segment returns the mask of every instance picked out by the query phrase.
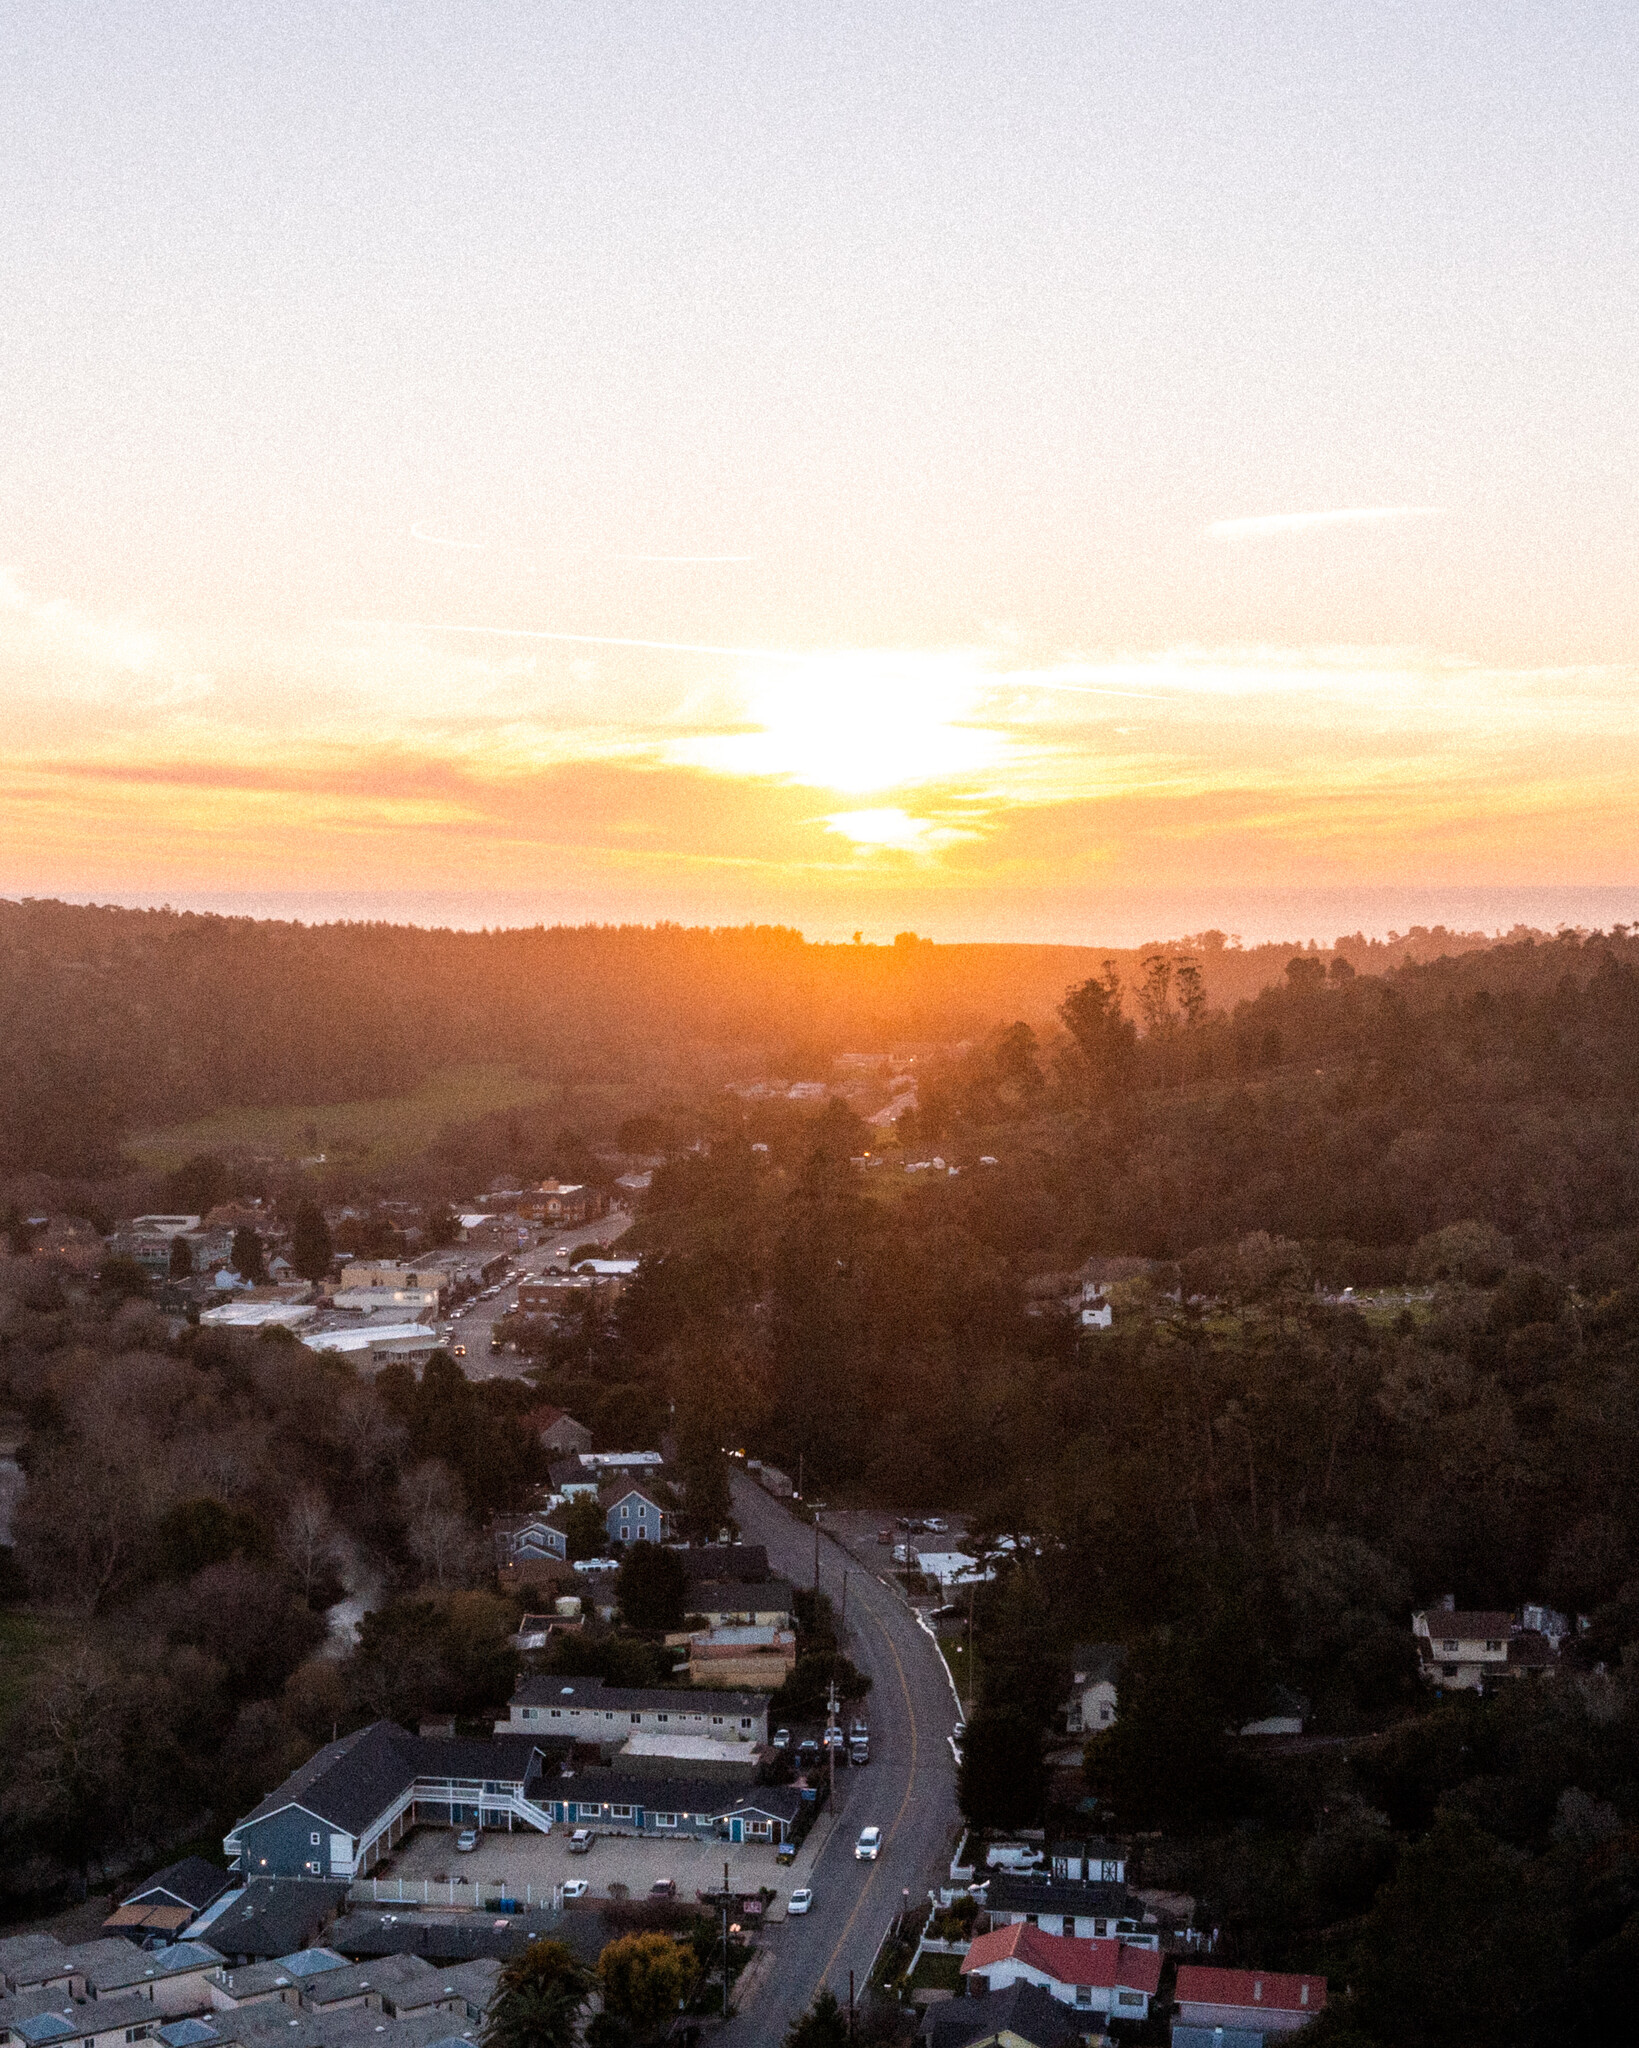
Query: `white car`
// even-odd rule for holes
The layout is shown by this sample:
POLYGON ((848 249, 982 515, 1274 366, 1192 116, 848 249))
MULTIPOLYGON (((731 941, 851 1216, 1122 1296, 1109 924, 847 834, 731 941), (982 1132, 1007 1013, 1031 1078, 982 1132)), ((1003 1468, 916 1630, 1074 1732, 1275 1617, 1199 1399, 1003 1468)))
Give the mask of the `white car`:
POLYGON ((567 1846, 569 1854, 586 1854, 590 1852, 594 1838, 590 1830, 578 1827, 571 1835, 567 1846))
POLYGON ((576 1880, 565 1881, 561 1889, 561 1897, 566 1901, 587 1897, 590 1888, 588 1880, 576 1880))
POLYGON ((863 1830, 856 1841, 855 1852, 856 1860, 877 1860, 882 1842, 882 1829, 878 1826, 869 1826, 863 1830))
POLYGON ((456 1846, 457 1852, 464 1853, 475 1851, 479 1844, 478 1832, 474 1829, 469 1828, 460 1832, 457 1838, 456 1846))
POLYGON ((788 1901, 787 1908, 788 1917, 806 1915, 811 1907, 813 1894, 810 1888, 805 1887, 793 1891, 788 1901))
POLYGON ((925 1524, 925 1530, 931 1533, 943 1534, 948 1532, 948 1523, 942 1518, 934 1517, 928 1519, 925 1524))

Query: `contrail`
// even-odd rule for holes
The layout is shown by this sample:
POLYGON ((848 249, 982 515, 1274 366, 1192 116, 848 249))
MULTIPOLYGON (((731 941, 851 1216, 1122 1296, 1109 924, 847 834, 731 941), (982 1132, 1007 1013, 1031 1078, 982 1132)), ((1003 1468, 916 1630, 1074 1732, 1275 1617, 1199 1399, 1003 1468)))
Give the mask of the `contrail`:
MULTIPOLYGON (((823 657, 823 650, 795 651, 569 633, 555 630, 417 621, 346 619, 336 622, 349 629, 391 630, 532 639, 555 643, 722 656, 739 659, 771 660, 800 665, 823 657)), ((1136 691, 1020 676, 975 677, 973 687, 989 689, 1028 689, 1147 701, 1164 701, 1164 693, 1136 691)))
POLYGON ((418 523, 410 528, 410 538, 424 543, 475 551, 481 551, 480 543, 429 534, 422 531, 418 523))
POLYGON ((1402 506, 1282 513, 1211 521, 1205 531, 1214 539, 1252 538, 1313 530, 1336 526, 1376 524, 1408 520, 1419 520, 1440 516, 1442 508, 1402 506))

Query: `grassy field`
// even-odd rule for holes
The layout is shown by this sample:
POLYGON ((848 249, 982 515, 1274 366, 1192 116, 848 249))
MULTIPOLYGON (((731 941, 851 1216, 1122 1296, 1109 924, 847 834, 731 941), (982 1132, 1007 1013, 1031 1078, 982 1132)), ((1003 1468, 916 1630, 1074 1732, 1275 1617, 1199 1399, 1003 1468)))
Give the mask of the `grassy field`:
POLYGON ((500 1064, 453 1067, 433 1075, 413 1094, 370 1101, 224 1110, 188 1123, 133 1136, 125 1148, 141 1165, 162 1172, 201 1152, 247 1152, 284 1159, 323 1154, 329 1159, 367 1160, 376 1166, 415 1156, 435 1139, 444 1125, 558 1097, 558 1086, 500 1064))

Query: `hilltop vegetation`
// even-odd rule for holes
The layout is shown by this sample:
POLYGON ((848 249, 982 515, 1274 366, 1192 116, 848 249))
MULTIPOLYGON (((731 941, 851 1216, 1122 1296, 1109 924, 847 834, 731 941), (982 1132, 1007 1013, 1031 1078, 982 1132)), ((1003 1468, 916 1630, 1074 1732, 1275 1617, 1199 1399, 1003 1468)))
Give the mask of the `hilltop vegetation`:
MULTIPOLYGON (((1114 957, 1130 980, 1140 974, 1139 954, 1049 946, 936 946, 907 934, 890 946, 812 945, 787 928, 567 927, 465 932, 376 924, 317 925, 35 902, 0 902, 0 1172, 105 1178, 117 1172, 128 1139, 220 1113, 410 1098, 452 1067, 515 1068, 537 1083, 612 1080, 691 1088, 738 1071, 822 1072, 848 1046, 971 1039, 1016 1016, 1045 1025, 1066 986, 1114 957)), ((1230 1005, 1278 977, 1291 948, 1236 949, 1212 932, 1197 947, 1209 1001, 1230 1005)), ((1422 933, 1391 949, 1347 941, 1350 958, 1377 963, 1478 940, 1422 933)), ((316 1150, 300 1136, 308 1117, 267 1127, 292 1150, 316 1150)))

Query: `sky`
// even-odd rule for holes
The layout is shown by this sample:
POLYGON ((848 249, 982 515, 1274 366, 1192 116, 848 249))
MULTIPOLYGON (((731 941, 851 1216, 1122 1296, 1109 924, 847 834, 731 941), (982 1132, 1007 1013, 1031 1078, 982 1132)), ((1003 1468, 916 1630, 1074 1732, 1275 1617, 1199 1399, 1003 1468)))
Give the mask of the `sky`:
POLYGON ((1630 4, 1228 4, 1199 0, 768 4, 53 5, 38 0, 0 30, 0 893, 475 924, 589 918, 792 922, 812 934, 1130 941, 1214 924, 1249 936, 1639 918, 1639 294, 1639 11, 1630 4))

